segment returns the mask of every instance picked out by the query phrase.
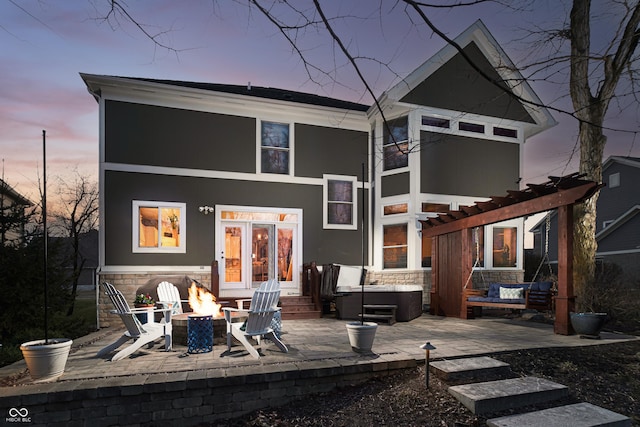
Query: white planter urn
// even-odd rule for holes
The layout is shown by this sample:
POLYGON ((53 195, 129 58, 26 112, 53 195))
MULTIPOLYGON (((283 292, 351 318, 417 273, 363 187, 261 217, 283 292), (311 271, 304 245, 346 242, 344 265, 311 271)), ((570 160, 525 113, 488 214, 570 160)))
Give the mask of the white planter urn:
POLYGON ((48 344, 43 340, 36 340, 23 343, 20 347, 31 377, 36 382, 43 382, 55 380, 63 374, 72 343, 72 339, 62 338, 54 338, 48 340, 48 344))
POLYGON ((365 322, 363 323, 358 321, 356 322, 351 322, 346 324, 350 344, 354 352, 361 353, 370 353, 372 348, 375 335, 378 325, 374 322, 365 322))

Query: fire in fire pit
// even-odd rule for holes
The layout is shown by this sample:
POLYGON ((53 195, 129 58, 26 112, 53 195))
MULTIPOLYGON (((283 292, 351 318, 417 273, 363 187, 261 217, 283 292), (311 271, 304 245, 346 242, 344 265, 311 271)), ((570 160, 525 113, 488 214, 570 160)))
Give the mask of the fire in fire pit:
POLYGON ((222 317, 221 308, 221 304, 216 303, 216 297, 204 287, 199 287, 194 283, 192 283, 189 289, 189 304, 194 313, 201 315, 210 315, 214 317, 222 317))

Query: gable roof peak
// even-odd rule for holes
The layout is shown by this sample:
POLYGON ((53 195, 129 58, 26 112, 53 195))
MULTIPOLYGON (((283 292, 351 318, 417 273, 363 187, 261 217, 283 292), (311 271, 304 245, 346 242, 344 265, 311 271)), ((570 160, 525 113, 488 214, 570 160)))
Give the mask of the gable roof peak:
MULTIPOLYGON (((557 124, 543 103, 487 28, 483 21, 478 19, 460 34, 447 42, 442 48, 389 90, 383 93, 379 99, 383 109, 401 101, 406 96, 458 55, 468 63, 472 60, 465 51, 472 43, 495 73, 500 81, 492 83, 505 87, 516 96, 518 101, 531 117, 533 122, 525 125, 525 135, 528 137, 547 129, 557 124)), ((481 75, 479 64, 472 63, 471 66, 481 75)))

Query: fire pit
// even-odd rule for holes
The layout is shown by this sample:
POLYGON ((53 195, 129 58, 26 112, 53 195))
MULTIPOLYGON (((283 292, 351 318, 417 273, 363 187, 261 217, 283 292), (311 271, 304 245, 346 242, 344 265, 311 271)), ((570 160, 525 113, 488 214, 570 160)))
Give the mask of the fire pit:
MULTIPOLYGON (((172 316, 173 333, 172 334, 174 344, 186 346, 188 345, 188 317, 194 315, 199 315, 196 313, 186 313, 172 316)), ((226 323, 223 315, 222 314, 212 317, 213 325, 213 345, 226 345, 226 323)), ((232 313, 232 317, 242 317, 242 314, 236 313, 232 313)))

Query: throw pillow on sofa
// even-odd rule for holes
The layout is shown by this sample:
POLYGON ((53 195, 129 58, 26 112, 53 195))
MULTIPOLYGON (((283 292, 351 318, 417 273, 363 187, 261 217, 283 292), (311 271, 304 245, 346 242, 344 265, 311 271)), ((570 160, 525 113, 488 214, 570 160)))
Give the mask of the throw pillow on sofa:
POLYGON ((505 287, 500 287, 500 299, 522 299, 524 294, 524 289, 520 287, 509 288, 505 287))

